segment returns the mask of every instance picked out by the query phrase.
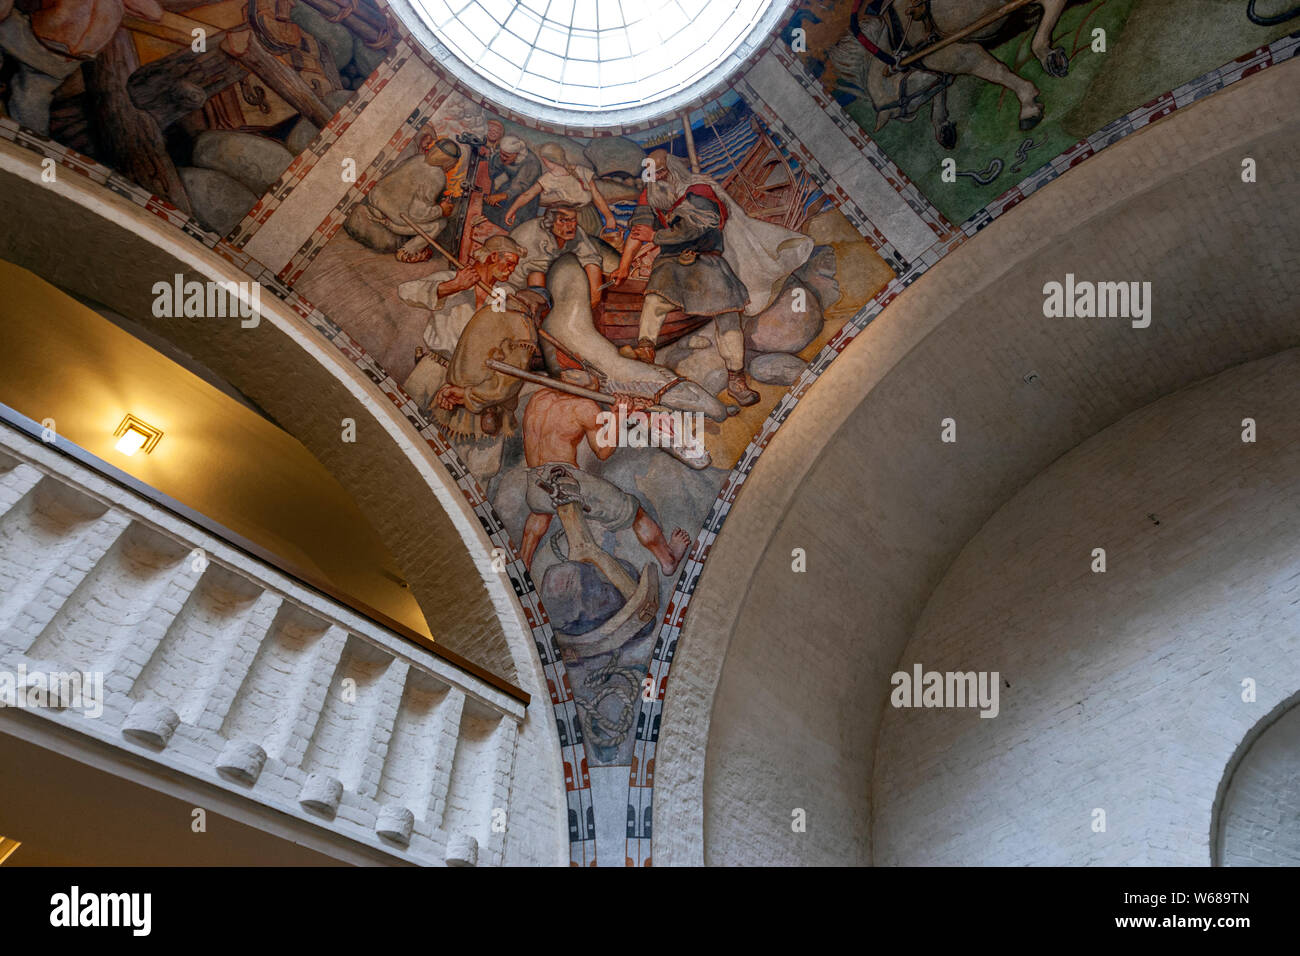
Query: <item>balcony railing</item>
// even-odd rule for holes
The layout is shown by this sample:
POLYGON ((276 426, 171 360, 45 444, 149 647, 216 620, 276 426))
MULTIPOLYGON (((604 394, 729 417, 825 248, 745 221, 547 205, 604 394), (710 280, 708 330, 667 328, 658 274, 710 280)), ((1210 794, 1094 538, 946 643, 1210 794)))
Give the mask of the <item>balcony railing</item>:
MULTIPOLYGON (((499 864, 506 832, 515 742, 528 697, 507 683, 424 645, 278 567, 254 549, 131 481, 63 442, 42 443, 10 412, 0 426, 0 671, 15 689, 6 703, 99 741, 412 863, 499 864)), ((0 727, 15 715, 0 707, 0 727)))

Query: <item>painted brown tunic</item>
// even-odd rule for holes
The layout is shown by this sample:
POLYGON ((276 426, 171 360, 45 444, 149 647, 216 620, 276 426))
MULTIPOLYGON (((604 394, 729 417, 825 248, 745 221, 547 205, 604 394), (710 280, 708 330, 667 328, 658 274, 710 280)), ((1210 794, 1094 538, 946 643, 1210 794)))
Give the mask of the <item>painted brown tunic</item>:
POLYGON ((503 437, 515 434, 517 427, 514 411, 523 380, 488 368, 486 362, 490 358, 524 370, 528 369, 537 350, 537 336, 534 324, 526 313, 509 308, 502 312, 494 311, 490 300, 475 313, 461 335, 449 364, 446 383, 465 388, 465 403, 449 411, 434 404, 433 415, 451 437, 462 440, 489 437, 481 426, 481 412, 495 406, 502 412, 500 430, 494 434, 503 437))

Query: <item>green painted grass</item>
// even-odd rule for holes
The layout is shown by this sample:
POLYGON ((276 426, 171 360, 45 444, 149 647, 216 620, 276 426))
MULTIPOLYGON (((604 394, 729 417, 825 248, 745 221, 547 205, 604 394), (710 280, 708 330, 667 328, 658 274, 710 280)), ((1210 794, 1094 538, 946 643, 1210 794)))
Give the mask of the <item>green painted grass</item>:
POLYGON ((910 124, 894 121, 875 134, 875 109, 863 98, 845 108, 951 222, 960 223, 1069 146, 1153 98, 1300 27, 1300 20, 1266 29, 1252 24, 1246 17, 1246 0, 1098 0, 1067 10, 1054 34, 1054 43, 1071 53, 1070 75, 1062 80, 1047 76, 1029 50, 1030 31, 991 52, 1037 86, 1046 112, 1038 127, 1024 134, 1018 130, 1019 103, 1009 91, 969 76, 959 77, 949 90, 949 110, 959 133, 955 150, 944 151, 935 140, 927 105, 910 124), (941 181, 941 161, 949 156, 956 160, 958 171, 985 170, 995 156, 1003 160, 1003 172, 988 186, 978 186, 969 177, 959 177, 956 184, 941 181), (1026 163, 1013 174, 1017 147, 1028 138, 1034 142, 1026 163), (1107 53, 1091 51, 1092 30, 1106 30, 1107 53))

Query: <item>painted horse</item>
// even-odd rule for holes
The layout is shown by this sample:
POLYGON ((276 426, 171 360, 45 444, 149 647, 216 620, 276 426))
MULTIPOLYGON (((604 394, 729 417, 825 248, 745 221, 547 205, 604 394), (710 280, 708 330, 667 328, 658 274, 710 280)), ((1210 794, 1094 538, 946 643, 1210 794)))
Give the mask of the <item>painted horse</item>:
MULTIPOLYGON (((1022 0, 855 0, 849 31, 827 53, 845 88, 867 94, 877 112, 877 131, 894 119, 911 122, 925 103, 932 103, 932 122, 937 141, 946 149, 955 148, 957 135, 947 109, 946 90, 956 76, 971 75, 1008 89, 1019 101, 1019 128, 1028 131, 1040 122, 1045 112, 1036 86, 999 61, 983 44, 999 34, 1013 12, 1029 4, 1022 0), (924 54, 909 63, 902 62, 919 52, 924 54)), ((1063 78, 1068 74, 1069 60, 1063 48, 1052 46, 1051 36, 1070 0, 1033 0, 1042 11, 1031 41, 1031 50, 1049 76, 1063 78)))

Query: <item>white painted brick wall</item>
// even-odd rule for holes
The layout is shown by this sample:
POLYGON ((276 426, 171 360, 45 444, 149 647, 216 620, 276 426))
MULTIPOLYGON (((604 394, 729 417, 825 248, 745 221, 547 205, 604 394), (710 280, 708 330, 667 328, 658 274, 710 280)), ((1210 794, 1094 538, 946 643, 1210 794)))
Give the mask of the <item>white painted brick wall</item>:
POLYGON ((168 703, 187 721, 194 722, 202 713, 209 696, 221 678, 222 666, 234 649, 241 630, 248 622, 261 592, 250 582, 215 564, 210 564, 201 574, 200 580, 133 686, 132 698, 168 703))
MULTIPOLYGON (((943 671, 998 671, 1004 677, 998 718, 981 720, 973 710, 885 709, 875 762, 873 844, 876 864, 1089 864, 1208 865, 1212 805, 1230 759, 1253 724, 1300 688, 1300 418, 1300 349, 1238 367, 1162 400, 1125 418, 1058 460, 997 512, 963 550, 932 596, 898 665, 943 671), (1247 416, 1258 421, 1258 443, 1242 443, 1240 422, 1247 416), (1091 550, 1106 548, 1107 573, 1091 573, 1091 550), (1257 680, 1257 701, 1242 702, 1241 679, 1257 680), (1094 807, 1106 811, 1106 832, 1092 832, 1094 807)), ((1248 795, 1241 823, 1296 797, 1248 795)))

